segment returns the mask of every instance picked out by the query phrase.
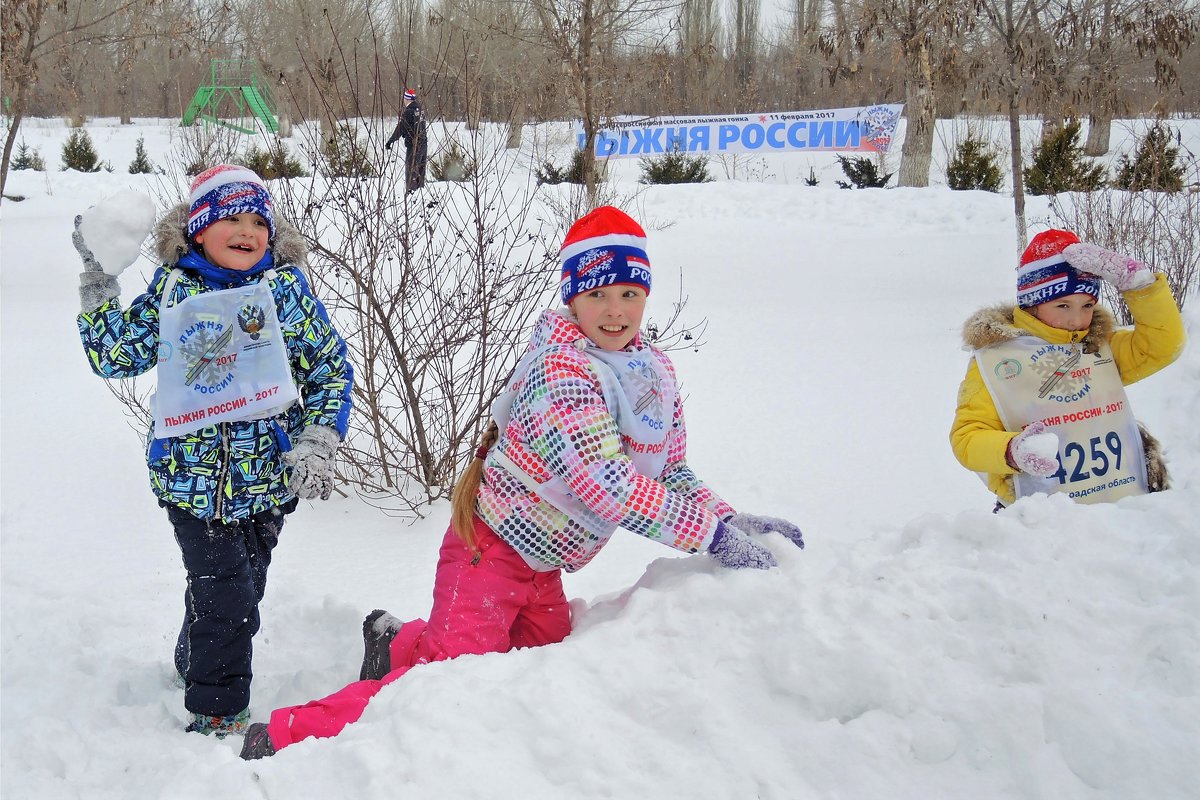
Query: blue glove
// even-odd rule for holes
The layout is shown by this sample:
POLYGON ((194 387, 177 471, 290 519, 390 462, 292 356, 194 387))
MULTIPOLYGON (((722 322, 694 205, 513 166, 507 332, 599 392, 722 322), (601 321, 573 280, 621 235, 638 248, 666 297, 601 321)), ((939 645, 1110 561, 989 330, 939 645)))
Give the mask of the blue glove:
POLYGON ((776 560, 768 549, 750 539, 744 532, 729 524, 720 521, 709 547, 709 552, 722 566, 732 569, 748 568, 767 569, 777 566, 776 560))
POLYGON ((779 533, 801 549, 805 547, 801 530, 795 525, 785 519, 741 513, 736 513, 725 522, 747 532, 755 534, 779 533))

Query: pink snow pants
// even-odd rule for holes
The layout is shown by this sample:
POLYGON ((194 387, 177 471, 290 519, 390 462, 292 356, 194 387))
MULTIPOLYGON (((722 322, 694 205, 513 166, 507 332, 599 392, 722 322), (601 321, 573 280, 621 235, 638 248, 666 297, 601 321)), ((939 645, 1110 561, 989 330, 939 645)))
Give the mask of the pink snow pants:
POLYGON ((505 652, 513 648, 538 646, 562 641, 571 631, 569 609, 558 570, 540 573, 531 569, 516 551, 476 517, 475 528, 479 560, 450 527, 446 533, 440 552, 433 593, 433 605, 428 622, 419 619, 403 624, 390 645, 391 671, 380 680, 360 680, 321 700, 273 711, 267 731, 276 750, 309 737, 332 737, 361 716, 368 702, 380 689, 419 664, 451 659, 460 655, 505 652))

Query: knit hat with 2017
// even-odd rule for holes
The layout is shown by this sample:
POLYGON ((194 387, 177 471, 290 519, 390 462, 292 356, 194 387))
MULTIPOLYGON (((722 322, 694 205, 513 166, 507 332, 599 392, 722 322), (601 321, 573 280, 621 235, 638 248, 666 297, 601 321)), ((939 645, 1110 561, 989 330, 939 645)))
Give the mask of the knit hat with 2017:
POLYGON ((274 240, 276 231, 270 195, 263 181, 256 173, 242 166, 223 164, 208 169, 196 176, 191 185, 190 200, 190 212, 187 227, 187 237, 192 240, 205 229, 221 219, 239 214, 256 213, 265 220, 269 231, 269 239, 274 240))
POLYGON ((607 286, 624 285, 642 286, 648 295, 651 287, 650 266, 646 251, 646 234, 639 224, 624 212, 612 206, 602 206, 576 221, 569 230, 560 251, 562 266, 560 292, 563 304, 567 304, 577 295, 607 286))
POLYGON ((1064 230, 1050 229, 1035 236, 1022 254, 1017 275, 1017 301, 1020 308, 1029 308, 1062 297, 1082 293, 1098 299, 1100 292, 1100 280, 1097 276, 1074 269, 1063 254, 1065 248, 1080 241, 1074 233, 1064 230))

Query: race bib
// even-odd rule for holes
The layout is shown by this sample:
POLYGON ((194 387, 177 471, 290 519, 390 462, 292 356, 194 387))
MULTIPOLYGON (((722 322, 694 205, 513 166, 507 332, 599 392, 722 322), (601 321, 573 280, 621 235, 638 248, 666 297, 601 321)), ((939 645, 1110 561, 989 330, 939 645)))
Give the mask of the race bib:
POLYGON ((1078 345, 1049 343, 1035 337, 1027 336, 977 351, 974 357, 1007 431, 1020 431, 1025 425, 1040 420, 1059 437, 1059 472, 1045 479, 1019 472, 1014 475, 1014 487, 1019 498, 1033 494, 1064 492, 1081 503, 1104 502, 1148 492, 1142 440, 1119 374, 1107 343, 1096 353, 1088 354, 1078 345))
POLYGON ((175 269, 167 280, 160 309, 160 336, 158 358, 158 387, 152 403, 156 437, 179 436, 216 423, 273 417, 293 404, 300 397, 288 363, 285 342, 268 281, 276 275, 272 269, 254 284, 191 296, 174 305, 166 306, 179 272, 175 269))

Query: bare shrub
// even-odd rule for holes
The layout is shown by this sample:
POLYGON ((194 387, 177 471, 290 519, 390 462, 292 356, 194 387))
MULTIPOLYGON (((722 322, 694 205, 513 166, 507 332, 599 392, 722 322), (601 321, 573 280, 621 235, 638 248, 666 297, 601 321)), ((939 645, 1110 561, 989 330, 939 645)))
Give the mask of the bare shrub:
MULTIPOLYGON (((1117 190, 1101 190, 1087 193, 1070 193, 1051 196, 1051 211, 1059 226, 1074 231, 1081 239, 1139 259, 1157 271, 1165 273, 1175 298, 1181 309, 1195 289, 1200 268, 1200 241, 1195 234, 1200 228, 1200 193, 1192 192, 1171 193, 1151 191, 1129 192, 1117 190)), ((1130 324, 1132 318, 1122 298, 1105 283, 1102 291, 1123 324, 1130 324)))
POLYGON ((312 179, 288 182, 276 188, 276 201, 283 214, 299 229, 311 248, 309 267, 317 296, 323 300, 345 340, 356 371, 350 433, 340 452, 339 473, 368 501, 389 512, 419 516, 424 505, 448 495, 458 468, 477 440, 493 400, 520 354, 537 311, 550 301, 560 229, 553 221, 537 217, 533 183, 512 175, 515 154, 505 151, 503 137, 494 125, 465 133, 467 155, 480 167, 464 182, 430 184, 418 192, 403 192, 403 162, 384 158, 378 137, 374 141, 376 171, 355 177, 337 177, 318 165, 312 179))

